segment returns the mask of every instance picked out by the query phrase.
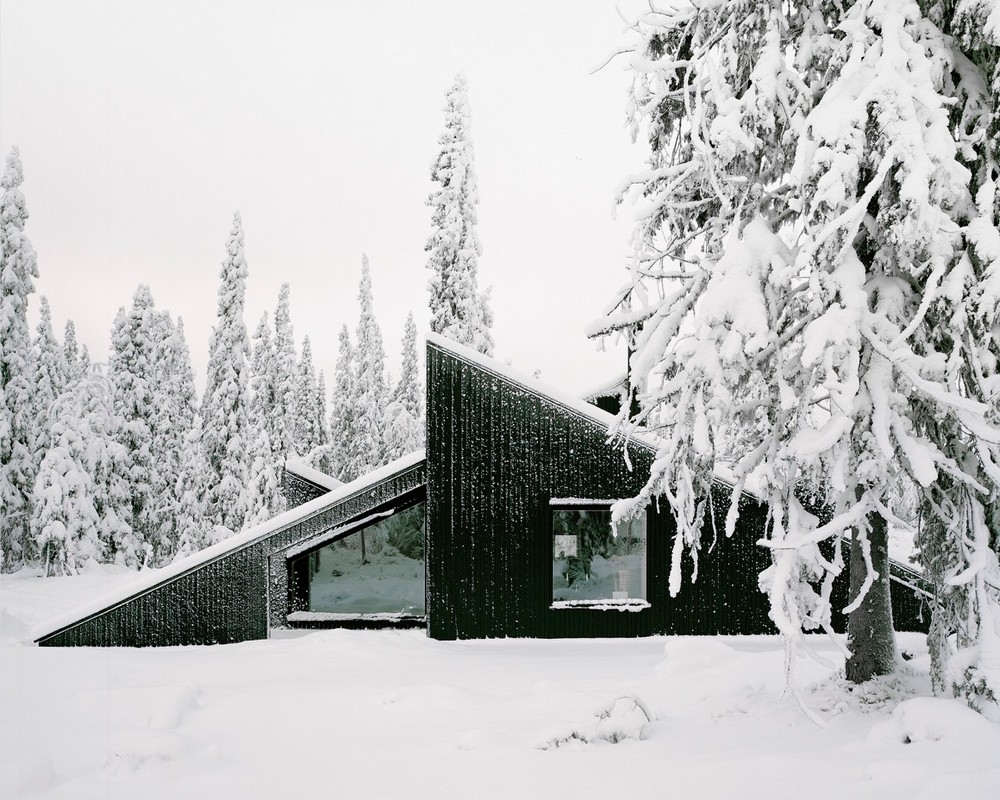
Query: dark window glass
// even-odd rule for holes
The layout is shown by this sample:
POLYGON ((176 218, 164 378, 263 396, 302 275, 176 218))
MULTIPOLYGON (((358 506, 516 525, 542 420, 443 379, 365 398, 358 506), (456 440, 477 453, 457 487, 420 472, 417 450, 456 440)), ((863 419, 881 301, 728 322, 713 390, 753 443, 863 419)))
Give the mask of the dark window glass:
POLYGON ((646 600, 646 513, 612 528, 610 509, 558 508, 552 510, 553 544, 553 601, 598 601, 646 600))
POLYGON ((364 614, 389 613, 424 616, 425 571, 424 552, 424 502, 365 527, 310 554, 308 611, 344 614, 364 614))

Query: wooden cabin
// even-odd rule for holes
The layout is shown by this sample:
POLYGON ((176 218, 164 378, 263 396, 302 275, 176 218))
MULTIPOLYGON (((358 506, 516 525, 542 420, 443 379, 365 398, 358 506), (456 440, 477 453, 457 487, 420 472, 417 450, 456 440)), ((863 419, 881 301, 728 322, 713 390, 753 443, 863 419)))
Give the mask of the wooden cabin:
MULTIPOLYGON (((300 467, 285 480, 304 502, 267 522, 161 570, 140 573, 133 586, 47 625, 35 638, 40 645, 143 646, 225 643, 265 638, 276 630, 307 627, 424 627, 433 639, 501 637, 629 637, 659 634, 772 634, 766 597, 757 588, 757 574, 769 564, 768 551, 756 543, 765 533, 766 511, 751 495, 741 496, 738 529, 730 539, 722 533, 732 489, 720 480, 712 490, 717 519, 707 521, 697 581, 690 582, 691 564, 685 559, 685 582, 677 597, 667 590, 674 525, 669 508, 652 504, 633 520, 611 531, 610 504, 639 493, 656 449, 640 438, 629 443, 629 466, 618 443, 608 441, 612 414, 433 334, 427 339, 427 451, 408 456, 340 487, 300 467)), ((894 619, 898 630, 926 630, 928 593, 918 574, 894 562, 892 569, 894 619)), ((846 575, 835 586, 835 607, 846 605, 846 575)))

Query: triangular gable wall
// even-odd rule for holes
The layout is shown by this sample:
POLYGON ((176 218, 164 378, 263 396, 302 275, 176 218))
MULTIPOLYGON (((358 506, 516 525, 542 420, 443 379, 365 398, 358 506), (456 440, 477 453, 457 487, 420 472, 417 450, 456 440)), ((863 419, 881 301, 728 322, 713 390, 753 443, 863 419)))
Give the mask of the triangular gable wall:
MULTIPOLYGON (((715 488, 718 532, 712 556, 702 560, 698 582, 689 583, 691 564, 685 559, 685 584, 676 598, 670 598, 667 589, 674 525, 668 508, 647 511, 648 552, 647 577, 650 607, 637 610, 552 609, 552 541, 551 500, 559 498, 622 498, 635 496, 643 486, 655 449, 637 442, 630 449, 633 470, 629 470, 619 448, 606 441, 612 416, 437 336, 429 336, 427 353, 428 611, 430 636, 443 639, 512 636, 545 637, 634 636, 661 633, 761 633, 774 630, 767 616, 767 602, 756 586, 756 574, 768 564, 768 553, 754 543, 763 535, 764 509, 748 498, 743 502, 739 532, 731 539, 724 538, 722 515, 728 507, 729 489, 721 483, 715 488)), ((707 530, 706 542, 713 542, 712 530, 707 530)))

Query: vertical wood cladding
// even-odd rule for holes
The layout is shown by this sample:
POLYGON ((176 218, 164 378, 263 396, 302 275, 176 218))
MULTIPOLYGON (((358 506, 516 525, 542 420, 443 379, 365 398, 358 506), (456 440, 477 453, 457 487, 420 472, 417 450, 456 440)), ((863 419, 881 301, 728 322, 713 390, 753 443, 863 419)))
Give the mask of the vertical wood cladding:
POLYGON ((40 639, 41 646, 128 646, 132 647, 228 643, 268 637, 268 598, 276 589, 283 601, 288 586, 268 587, 268 556, 275 551, 307 540, 324 532, 362 517, 424 485, 424 463, 420 462, 343 498, 295 522, 144 591, 40 639))
POLYGON ((550 501, 554 498, 618 498, 635 496, 642 487, 654 454, 647 446, 630 445, 631 472, 618 449, 608 443, 605 425, 528 388, 431 343, 428 348, 427 477, 428 482, 427 603, 430 636, 441 639, 512 636, 547 637, 635 636, 662 633, 760 633, 774 630, 767 616, 766 599, 756 587, 756 574, 770 562, 767 553, 754 542, 763 535, 764 509, 749 499, 742 501, 739 531, 729 540, 722 533, 730 490, 720 484, 714 490, 717 538, 710 520, 706 526, 702 556, 697 583, 690 583, 691 561, 685 558, 685 582, 678 596, 671 598, 667 589, 674 524, 668 508, 651 507, 647 513, 647 590, 650 607, 639 610, 552 609, 552 530, 550 501))

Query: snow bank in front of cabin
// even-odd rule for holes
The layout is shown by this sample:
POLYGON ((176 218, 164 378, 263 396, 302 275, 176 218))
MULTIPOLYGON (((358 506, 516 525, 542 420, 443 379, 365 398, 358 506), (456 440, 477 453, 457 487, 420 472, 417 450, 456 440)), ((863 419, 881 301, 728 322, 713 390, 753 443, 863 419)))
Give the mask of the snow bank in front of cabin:
MULTIPOLYGON (((901 634, 900 647, 913 655, 897 676, 881 686, 853 689, 843 681, 841 655, 823 636, 809 638, 832 667, 804 659, 797 669, 805 696, 827 727, 815 726, 790 697, 782 697, 784 649, 777 637, 661 637, 619 640, 502 640, 435 642, 419 631, 333 631, 285 634, 282 638, 225 646, 169 648, 39 648, 5 641, 1 654, 5 679, 0 684, 0 798, 43 800, 234 797, 248 800, 333 794, 362 798, 432 797, 442 800, 640 797, 649 794, 719 800, 809 796, 810 800, 841 800, 845 797, 992 800, 1000 783, 1000 729, 952 700, 929 697, 928 660, 921 635, 901 634)), ((66 587, 89 582, 77 577, 42 579, 21 573, 0 578, 0 614, 30 622, 36 609, 74 600, 66 587)))
POLYGON ((115 606, 160 584, 178 577, 228 554, 263 539, 281 529, 294 524, 348 497, 380 482, 395 474, 418 464, 425 459, 425 452, 421 450, 399 459, 315 499, 280 514, 260 525, 249 528, 192 555, 159 569, 147 569, 132 574, 134 579, 83 605, 44 622, 32 631, 32 638, 36 640, 90 615, 115 606))

